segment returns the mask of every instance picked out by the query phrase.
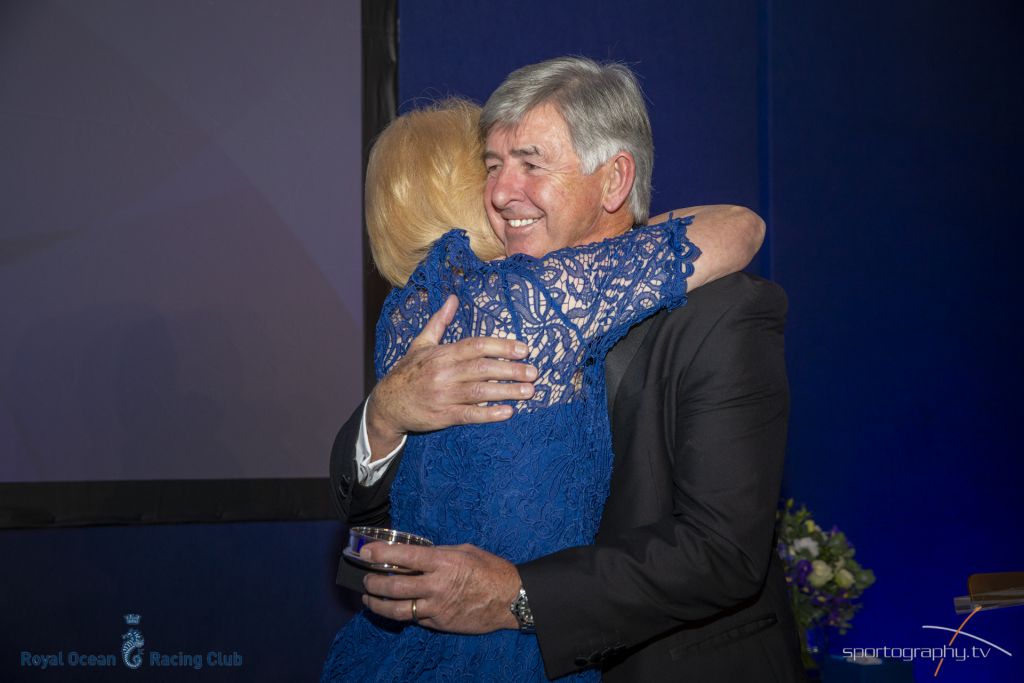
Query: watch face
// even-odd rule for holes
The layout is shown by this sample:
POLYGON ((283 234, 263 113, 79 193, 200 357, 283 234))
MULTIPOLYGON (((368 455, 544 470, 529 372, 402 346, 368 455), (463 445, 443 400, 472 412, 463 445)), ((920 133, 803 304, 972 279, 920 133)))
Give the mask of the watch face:
POLYGON ((510 610, 516 618, 521 631, 534 632, 534 620, 529 605, 525 590, 521 588, 519 595, 510 606, 510 610))

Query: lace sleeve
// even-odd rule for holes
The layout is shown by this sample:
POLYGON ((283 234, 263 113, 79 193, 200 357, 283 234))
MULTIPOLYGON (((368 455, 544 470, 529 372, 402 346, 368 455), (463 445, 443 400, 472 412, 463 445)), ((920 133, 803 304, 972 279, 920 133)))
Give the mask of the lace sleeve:
POLYGON ((428 292, 424 288, 412 283, 401 289, 392 289, 386 299, 376 326, 375 341, 375 369, 377 381, 381 379, 407 352, 411 342, 421 331, 432 314, 428 292))
POLYGON ((686 229, 692 221, 692 216, 682 219, 673 219, 659 225, 638 227, 621 235, 592 245, 555 251, 541 259, 538 276, 553 301, 586 341, 610 335, 609 346, 621 335, 613 332, 622 332, 657 309, 685 304, 686 280, 693 271, 693 262, 701 252, 686 238, 686 229))

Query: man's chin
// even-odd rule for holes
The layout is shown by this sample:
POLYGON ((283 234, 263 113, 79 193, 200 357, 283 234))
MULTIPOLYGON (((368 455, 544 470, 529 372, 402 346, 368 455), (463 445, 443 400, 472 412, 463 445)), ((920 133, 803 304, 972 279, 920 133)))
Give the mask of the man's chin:
POLYGON ((544 256, 551 250, 548 242, 543 218, 529 225, 520 227, 512 227, 506 223, 503 227, 503 233, 506 255, 511 256, 515 254, 526 254, 538 258, 544 256))
POLYGON ((515 254, 526 254, 534 257, 539 258, 547 254, 551 250, 544 239, 538 239, 538 235, 534 234, 526 234, 513 237, 506 234, 506 255, 511 256, 515 254))
POLYGON ((514 246, 510 244, 507 246, 506 251, 507 256, 511 256, 517 254, 525 254, 537 258, 539 258, 547 254, 551 250, 546 250, 526 244, 514 246))

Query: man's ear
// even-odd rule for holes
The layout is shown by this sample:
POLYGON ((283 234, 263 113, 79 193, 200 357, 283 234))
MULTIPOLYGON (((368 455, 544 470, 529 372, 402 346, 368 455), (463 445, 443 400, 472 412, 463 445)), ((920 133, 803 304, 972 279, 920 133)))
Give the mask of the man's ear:
POLYGON ((635 178, 635 162, 631 154, 624 151, 620 151, 606 162, 606 175, 604 193, 602 205, 607 212, 613 214, 620 210, 628 198, 633 186, 635 178))

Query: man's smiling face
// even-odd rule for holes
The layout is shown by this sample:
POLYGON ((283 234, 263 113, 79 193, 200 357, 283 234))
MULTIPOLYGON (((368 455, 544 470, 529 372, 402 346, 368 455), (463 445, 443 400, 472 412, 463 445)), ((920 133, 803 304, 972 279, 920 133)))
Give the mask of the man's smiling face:
POLYGON ((493 128, 486 140, 485 162, 488 170, 485 194, 486 209, 491 227, 509 255, 523 253, 538 257, 560 248, 588 243, 606 237, 600 225, 606 165, 602 165, 590 176, 583 174, 564 119, 554 106, 546 104, 529 111, 518 126, 493 128))

